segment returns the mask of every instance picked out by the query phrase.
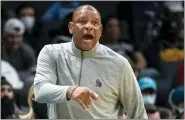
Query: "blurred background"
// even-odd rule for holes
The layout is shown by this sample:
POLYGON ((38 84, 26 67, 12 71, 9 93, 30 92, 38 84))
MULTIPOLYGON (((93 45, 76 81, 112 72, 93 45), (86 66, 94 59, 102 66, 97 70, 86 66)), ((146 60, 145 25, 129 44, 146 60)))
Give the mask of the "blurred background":
POLYGON ((184 117, 184 1, 110 1, 36 1, 25 2, 21 1, 1 1, 1 76, 1 115, 5 118, 10 118, 14 115, 19 114, 27 114, 30 110, 30 104, 28 104, 28 95, 30 94, 29 90, 33 83, 35 72, 37 58, 40 51, 46 44, 51 44, 69 42, 71 41, 71 36, 68 31, 68 24, 72 17, 74 9, 81 5, 86 4, 92 5, 99 10, 102 18, 103 32, 100 43, 105 45, 117 52, 128 59, 136 75, 143 97, 148 117, 156 119, 180 118, 184 117))

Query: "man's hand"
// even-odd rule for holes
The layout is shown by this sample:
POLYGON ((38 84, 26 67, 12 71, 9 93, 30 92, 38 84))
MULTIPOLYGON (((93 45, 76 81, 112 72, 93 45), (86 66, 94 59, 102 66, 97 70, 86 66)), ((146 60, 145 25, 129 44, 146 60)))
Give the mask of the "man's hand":
MULTIPOLYGON (((98 98, 98 94, 97 94, 90 89, 86 87, 77 87, 72 93, 71 99, 72 99, 76 101, 80 104, 83 109, 88 110, 91 108, 92 103, 92 99, 97 100, 98 98)), ((67 98, 69 98, 68 95, 69 97, 69 92, 67 92, 67 98)), ((70 87, 69 90, 67 91, 70 91, 70 87)))

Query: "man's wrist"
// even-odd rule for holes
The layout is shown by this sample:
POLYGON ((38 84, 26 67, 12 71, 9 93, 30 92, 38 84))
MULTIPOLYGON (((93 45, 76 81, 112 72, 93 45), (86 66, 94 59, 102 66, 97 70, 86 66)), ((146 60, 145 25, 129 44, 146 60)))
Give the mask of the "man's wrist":
POLYGON ((72 98, 72 94, 74 90, 75 89, 79 86, 70 86, 67 90, 66 97, 68 101, 72 98))
POLYGON ((68 101, 71 99, 71 94, 70 96, 71 91, 71 87, 70 86, 67 90, 66 97, 68 101))

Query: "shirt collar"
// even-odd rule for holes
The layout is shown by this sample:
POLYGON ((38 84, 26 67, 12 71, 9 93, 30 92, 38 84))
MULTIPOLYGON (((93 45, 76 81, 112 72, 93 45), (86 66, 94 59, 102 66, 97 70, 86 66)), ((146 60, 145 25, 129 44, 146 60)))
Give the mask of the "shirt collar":
POLYGON ((72 51, 76 56, 81 58, 83 54, 83 58, 87 58, 95 56, 97 54, 98 50, 100 43, 99 45, 99 40, 97 43, 94 47, 95 48, 90 49, 92 50, 87 51, 83 51, 77 48, 76 47, 74 43, 73 38, 71 42, 72 50, 72 51))

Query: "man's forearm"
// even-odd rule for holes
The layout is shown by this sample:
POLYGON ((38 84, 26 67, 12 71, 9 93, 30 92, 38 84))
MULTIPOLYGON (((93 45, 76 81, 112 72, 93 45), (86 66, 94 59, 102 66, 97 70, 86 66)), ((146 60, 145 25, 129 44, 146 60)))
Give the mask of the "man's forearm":
POLYGON ((54 85, 50 83, 43 83, 45 84, 39 83, 35 83, 34 88, 34 92, 36 101, 40 102, 41 103, 58 103, 67 101, 68 96, 69 98, 69 93, 68 88, 71 86, 64 86, 54 85))

